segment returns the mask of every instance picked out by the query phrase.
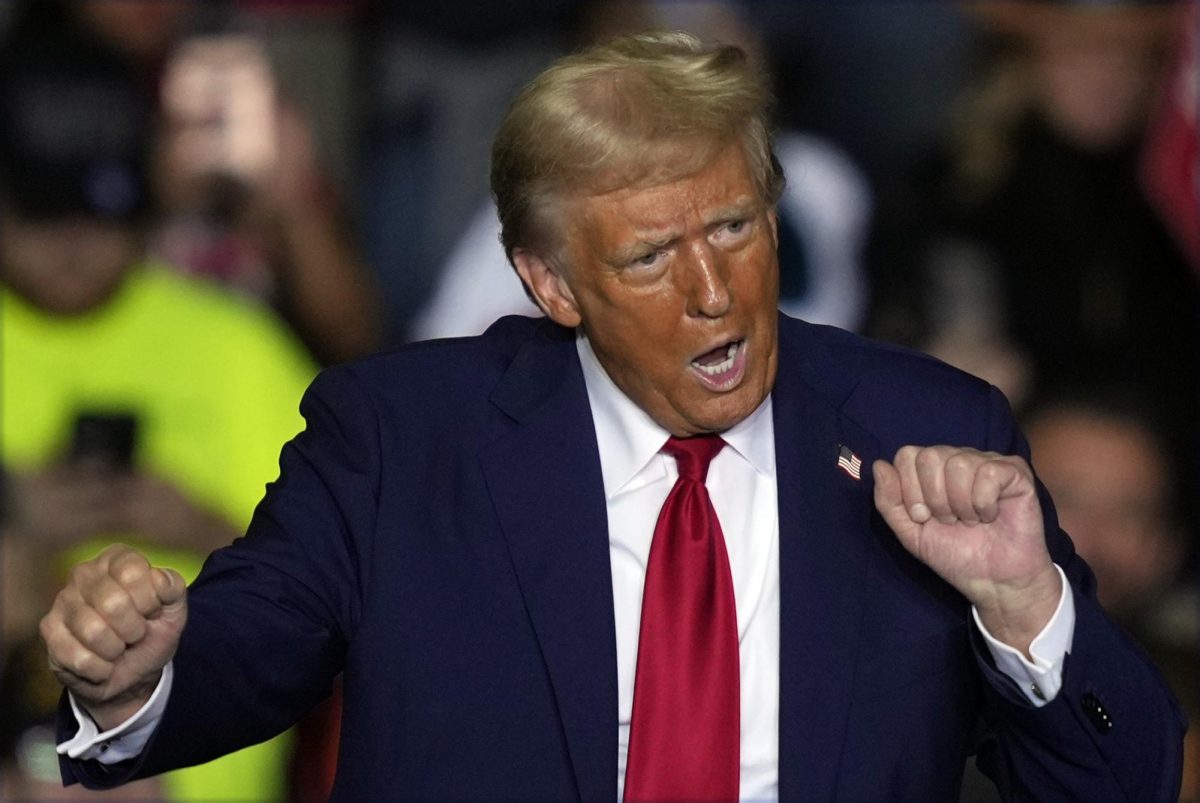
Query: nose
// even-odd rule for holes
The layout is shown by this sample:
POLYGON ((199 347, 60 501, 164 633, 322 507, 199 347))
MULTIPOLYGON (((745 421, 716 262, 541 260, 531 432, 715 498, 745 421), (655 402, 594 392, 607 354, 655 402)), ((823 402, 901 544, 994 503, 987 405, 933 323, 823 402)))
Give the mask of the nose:
POLYGON ((694 244, 690 249, 687 271, 687 285, 688 314, 695 317, 720 318, 730 310, 731 302, 727 271, 723 255, 706 241, 694 244))

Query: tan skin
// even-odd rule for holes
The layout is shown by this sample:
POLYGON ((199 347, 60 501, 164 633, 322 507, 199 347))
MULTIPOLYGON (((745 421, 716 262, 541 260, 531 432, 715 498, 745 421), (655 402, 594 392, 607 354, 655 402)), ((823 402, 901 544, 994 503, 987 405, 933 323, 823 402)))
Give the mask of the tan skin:
MULTIPOLYGON (((600 361, 619 388, 667 430, 679 436, 725 430, 752 413, 769 394, 777 371, 775 216, 772 207, 756 195, 746 159, 739 147, 729 146, 700 171, 656 186, 627 188, 597 195, 581 194, 567 202, 563 256, 519 248, 514 251, 515 266, 545 313, 559 324, 583 329, 600 361), (738 344, 729 366, 707 380, 697 363, 718 363, 732 342, 738 344)), ((905 447, 892 462, 875 462, 876 505, 906 547, 965 595, 979 610, 985 625, 998 638, 1027 653, 1031 641, 1051 617, 1063 589, 1047 552, 1032 472, 1022 459, 947 446, 905 447)), ((104 728, 121 723, 145 701, 174 650, 186 613, 182 582, 153 568, 128 547, 113 547, 96 561, 80 566, 41 624, 55 671, 104 728)))
POLYGON ((733 145, 695 175, 649 188, 628 188, 571 200, 565 215, 571 220, 564 257, 571 270, 556 270, 553 260, 521 248, 513 252, 516 268, 547 316, 567 327, 581 326, 602 365, 621 390, 669 431, 678 436, 725 430, 752 413, 768 395, 777 371, 776 311, 778 296, 775 213, 756 193, 742 150, 733 145), (744 343, 744 365, 727 388, 712 389, 691 363, 705 353, 734 342, 744 343))
POLYGON ((134 225, 84 217, 71 217, 49 220, 29 219, 5 207, 0 210, 0 266, 4 266, 3 282, 35 306, 51 314, 65 316, 81 315, 100 306, 119 288, 129 266, 137 260, 142 248, 141 231, 134 225))

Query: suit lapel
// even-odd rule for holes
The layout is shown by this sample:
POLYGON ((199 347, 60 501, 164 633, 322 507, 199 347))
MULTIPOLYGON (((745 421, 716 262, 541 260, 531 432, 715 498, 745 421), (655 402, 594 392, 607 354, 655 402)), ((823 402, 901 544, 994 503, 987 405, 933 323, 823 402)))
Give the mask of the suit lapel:
POLYGON ((559 329, 547 329, 553 337, 533 339, 522 348, 493 396, 493 402, 519 424, 513 431, 480 452, 481 463, 517 578, 553 686, 581 799, 616 799, 617 695, 615 633, 605 499, 593 423, 573 340, 559 329))
MULTIPOLYGON (((517 423, 512 431, 481 450, 480 460, 529 615, 550 675, 580 796, 584 799, 615 799, 617 711, 616 664, 611 575, 603 483, 586 389, 570 334, 548 326, 549 337, 535 337, 521 349, 493 395, 493 402, 517 423)), ((836 362, 813 356, 804 336, 780 327, 780 374, 773 392, 779 501, 781 600, 779 780, 780 798, 835 798, 858 648, 872 501, 871 461, 879 456, 875 438, 838 411, 853 386, 836 387, 836 362), (863 462, 861 479, 854 480, 836 467, 841 444, 853 451, 863 462)))
POLYGON ((773 394, 779 504, 781 598, 779 788, 781 799, 834 799, 857 659, 866 563, 869 520, 873 508, 870 464, 878 456, 876 440, 837 410, 852 388, 830 389, 825 374, 837 368, 814 360, 799 338, 792 342, 781 332, 781 368, 773 394), (856 480, 838 468, 839 447, 844 445, 862 460, 861 479, 856 480))

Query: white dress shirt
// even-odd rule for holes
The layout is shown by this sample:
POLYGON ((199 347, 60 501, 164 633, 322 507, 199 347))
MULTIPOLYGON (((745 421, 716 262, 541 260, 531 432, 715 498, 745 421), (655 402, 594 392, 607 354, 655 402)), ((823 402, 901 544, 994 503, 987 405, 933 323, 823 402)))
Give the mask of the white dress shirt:
MULTIPOLYGON (((711 463, 706 484, 724 534, 733 583, 738 625, 741 700, 740 795, 743 800, 778 800, 779 593, 778 513, 772 402, 769 396, 752 415, 721 435, 727 445, 711 463)), ((607 508, 614 605, 618 680, 618 791, 623 793, 646 566, 658 513, 678 475, 674 459, 660 452, 670 434, 620 391, 605 372, 585 338, 579 336, 577 344, 596 431, 607 508)), ((1062 569, 1063 594, 1055 614, 1030 648, 1034 661, 993 638, 974 616, 999 669, 1012 677, 1035 707, 1053 699, 1060 687, 1063 662, 1073 637, 1074 606, 1062 569)), ((102 734, 71 698, 80 727, 76 735, 58 746, 58 753, 111 764, 139 754, 161 718, 173 682, 170 664, 152 698, 133 718, 102 734)))
MULTIPOLYGON (((752 415, 720 435, 727 445, 710 463, 706 484, 724 534, 734 590, 739 638, 741 751, 740 795, 743 800, 767 800, 777 798, 779 646, 779 594, 778 513, 773 422, 769 397, 752 415)), ((577 342, 597 436, 607 506, 616 634, 618 681, 618 791, 623 790, 631 718, 644 583, 649 552, 658 515, 678 475, 675 459, 660 451, 670 434, 620 391, 600 365, 585 337, 577 342)))
MULTIPOLYGON (((706 484, 724 534, 733 583, 739 634, 741 746, 740 799, 769 801, 778 799, 778 732, 780 599, 778 510, 772 402, 770 396, 749 417, 721 435, 727 445, 711 462, 706 484)), ((628 749, 643 590, 650 545, 659 512, 678 475, 674 459, 660 452, 669 435, 611 381, 584 336, 576 341, 597 437, 607 507, 615 618, 618 679, 618 792, 622 794, 628 749)), ((1060 689, 1063 660, 1070 647, 1074 624, 1073 600, 1065 576, 1059 568, 1064 592, 1054 616, 1031 646, 1032 663, 1017 650, 994 639, 972 611, 999 669, 1011 677, 1035 706, 1045 705, 1060 689)))

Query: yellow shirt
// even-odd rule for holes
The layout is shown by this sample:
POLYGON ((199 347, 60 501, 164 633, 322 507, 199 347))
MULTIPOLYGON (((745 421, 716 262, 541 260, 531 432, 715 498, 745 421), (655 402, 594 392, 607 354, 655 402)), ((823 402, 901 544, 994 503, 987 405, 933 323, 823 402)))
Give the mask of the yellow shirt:
MULTIPOLYGON (((0 294, 0 458, 10 470, 31 470, 60 458, 68 447, 75 418, 81 412, 131 412, 138 420, 135 466, 168 479, 196 502, 224 516, 238 528, 245 528, 266 484, 277 477, 279 448, 303 426, 297 403, 316 370, 305 351, 278 320, 249 301, 150 264, 131 271, 114 297, 93 313, 70 317, 49 316, 3 288, 0 294)), ((287 741, 277 739, 200 767, 172 773, 164 779, 172 799, 282 799, 287 741)), ((197 572, 204 556, 141 543, 156 564, 174 567, 190 581, 197 572)), ((110 542, 132 536, 113 532, 72 551, 70 562, 90 557, 110 542)))

